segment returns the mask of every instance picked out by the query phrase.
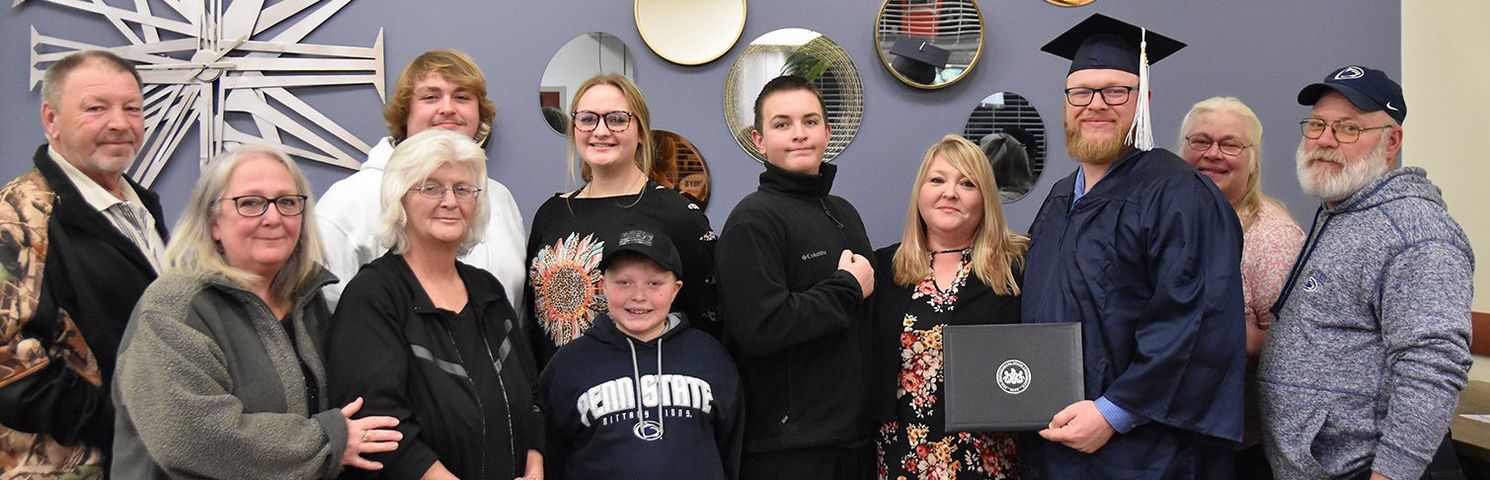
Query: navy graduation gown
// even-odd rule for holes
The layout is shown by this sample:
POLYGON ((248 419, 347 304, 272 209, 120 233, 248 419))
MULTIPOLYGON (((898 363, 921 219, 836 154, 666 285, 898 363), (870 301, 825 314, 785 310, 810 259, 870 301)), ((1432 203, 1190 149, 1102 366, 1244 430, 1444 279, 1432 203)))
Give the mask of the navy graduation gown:
POLYGON ((1086 399, 1105 398, 1147 422, 1112 438, 1105 446, 1089 456, 1053 442, 1043 442, 1041 463, 1050 478, 1230 478, 1231 442, 1241 441, 1245 340, 1240 265, 1242 237, 1237 215, 1212 182, 1168 150, 1156 149, 1148 152, 1132 151, 1113 164, 1106 175, 1073 206, 1074 173, 1054 185, 1031 226, 1032 245, 1027 258, 1022 318, 1026 322, 1082 322, 1086 399))

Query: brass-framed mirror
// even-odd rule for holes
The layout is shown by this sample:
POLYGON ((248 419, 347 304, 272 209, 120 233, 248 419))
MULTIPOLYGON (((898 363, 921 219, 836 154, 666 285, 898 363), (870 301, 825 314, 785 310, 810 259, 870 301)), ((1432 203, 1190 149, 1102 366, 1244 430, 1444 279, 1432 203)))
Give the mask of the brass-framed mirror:
POLYGON ((765 33, 752 41, 739 56, 726 76, 723 97, 723 108, 726 124, 738 145, 756 160, 764 162, 765 156, 757 150, 751 137, 754 120, 754 100, 763 86, 772 79, 785 74, 798 74, 810 80, 821 94, 826 107, 831 134, 825 150, 824 161, 830 162, 847 147, 859 129, 864 110, 864 90, 857 68, 842 47, 829 38, 815 31, 801 28, 784 28, 765 33))
POLYGON ((605 32, 590 32, 576 36, 555 52, 547 65, 539 86, 539 110, 541 117, 551 129, 561 135, 565 135, 569 124, 569 108, 571 96, 580 85, 593 76, 604 73, 619 73, 635 81, 635 59, 626 44, 616 36, 605 32))
POLYGON ((730 50, 741 36, 746 19, 746 0, 634 0, 635 25, 644 43, 658 56, 670 62, 688 66, 705 64, 719 58, 730 50))
POLYGON ((982 148, 990 162, 999 188, 1001 200, 1005 203, 1012 203, 1024 197, 1034 188, 1043 172, 1047 141, 1045 126, 1036 109, 1026 98, 1012 92, 997 92, 984 98, 973 109, 965 125, 962 135, 982 148))
POLYGON ((1061 7, 1073 8, 1087 5, 1094 2, 1096 0, 1045 0, 1049 4, 1061 7))
POLYGON ((702 209, 707 209, 711 188, 708 166, 701 151, 691 141, 679 134, 667 130, 653 129, 656 154, 652 171, 648 176, 665 187, 675 190, 694 202, 702 209))
POLYGON ((879 11, 875 31, 875 45, 881 63, 893 77, 910 86, 922 89, 940 89, 956 83, 969 75, 981 57, 985 36, 985 25, 981 10, 975 0, 886 0, 879 11))

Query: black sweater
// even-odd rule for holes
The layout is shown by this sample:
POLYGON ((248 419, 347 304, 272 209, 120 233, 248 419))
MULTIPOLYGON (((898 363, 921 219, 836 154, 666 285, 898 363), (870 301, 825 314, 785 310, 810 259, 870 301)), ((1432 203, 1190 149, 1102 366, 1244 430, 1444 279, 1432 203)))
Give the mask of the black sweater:
POLYGON ((735 355, 745 387, 747 411, 746 452, 765 452, 808 447, 866 447, 870 435, 863 398, 868 382, 870 324, 860 288, 853 275, 836 267, 843 249, 874 258, 859 214, 846 200, 828 194, 837 168, 824 163, 818 176, 792 174, 767 163, 758 190, 741 200, 729 217, 717 247, 720 309, 727 344, 735 355))
POLYGON ((602 314, 586 335, 560 349, 539 379, 538 395, 550 429, 544 463, 549 479, 626 479, 705 480, 738 478, 744 422, 740 379, 725 349, 713 337, 688 327, 687 322, 674 314, 662 336, 646 343, 622 334, 607 314, 602 314), (640 413, 648 420, 657 421, 660 407, 661 437, 646 441, 637 434, 637 391, 641 393, 640 413), (663 375, 659 386, 656 373, 660 370, 663 375))
POLYGON ((629 225, 640 224, 660 229, 674 242, 683 263, 681 278, 684 285, 673 305, 673 310, 685 313, 695 328, 717 335, 714 265, 715 235, 701 209, 681 195, 649 181, 639 199, 637 195, 601 198, 569 198, 571 194, 557 194, 544 203, 535 214, 526 251, 529 274, 524 303, 527 312, 525 328, 541 369, 558 348, 582 335, 606 308, 599 281, 599 265, 605 241, 614 238, 629 225))
POLYGON ((329 394, 333 405, 345 405, 360 396, 366 401, 356 418, 377 415, 393 416, 401 420, 397 428, 404 436, 395 452, 366 455, 370 460, 384 463, 384 469, 374 476, 417 479, 437 460, 460 478, 510 479, 523 474, 527 449, 541 450, 543 429, 531 388, 537 374, 524 336, 516 330, 516 316, 499 282, 488 272, 457 261, 457 270, 468 291, 467 308, 480 320, 486 348, 494 359, 503 399, 480 395, 488 390, 477 386, 469 372, 477 367, 473 362, 487 360, 462 357, 451 322, 458 321, 453 313, 436 309, 403 257, 391 252, 363 266, 345 289, 331 323, 326 359, 329 394), (496 459, 484 457, 488 441, 506 445, 509 440, 513 451, 496 459), (505 415, 492 419, 486 402, 505 402, 505 415))

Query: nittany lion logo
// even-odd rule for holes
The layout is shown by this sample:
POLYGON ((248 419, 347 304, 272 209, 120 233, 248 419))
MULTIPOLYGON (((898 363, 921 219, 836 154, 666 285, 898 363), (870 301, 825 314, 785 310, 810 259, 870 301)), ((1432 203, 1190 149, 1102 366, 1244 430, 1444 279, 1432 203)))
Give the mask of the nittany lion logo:
POLYGON ((1333 78, 1335 80, 1349 80, 1358 79, 1364 76, 1365 72, 1361 67, 1352 65, 1339 71, 1333 78))
POLYGON ((1023 392, 1029 387, 1031 380, 1031 373, 1029 368, 1023 361, 1016 359, 1009 359, 1002 363, 996 371, 997 383, 1000 388, 1007 393, 1012 394, 1018 394, 1023 392))

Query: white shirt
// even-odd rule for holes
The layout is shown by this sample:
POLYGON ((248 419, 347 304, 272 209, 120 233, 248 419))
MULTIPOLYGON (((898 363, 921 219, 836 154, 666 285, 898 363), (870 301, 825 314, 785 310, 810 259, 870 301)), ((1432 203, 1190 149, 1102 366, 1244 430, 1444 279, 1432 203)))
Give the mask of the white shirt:
MULTIPOLYGON (((342 281, 322 288, 329 306, 334 310, 344 287, 363 265, 379 257, 387 251, 375 238, 379 225, 381 211, 379 198, 384 170, 394 148, 390 137, 384 137, 372 150, 360 171, 333 184, 317 202, 316 209, 317 220, 326 250, 327 268, 342 281)), ((525 228, 515 200, 507 188, 494 180, 489 179, 481 194, 489 203, 490 218, 482 241, 459 259, 463 262, 487 270, 499 280, 515 310, 521 314, 522 296, 527 276, 524 266, 525 228)))
POLYGON ((60 154, 49 145, 48 150, 49 157, 57 164, 81 195, 86 203, 101 213, 114 225, 116 229, 133 243, 149 262, 156 273, 161 272, 165 256, 165 243, 156 228, 156 220, 150 213, 132 187, 126 183, 122 189, 125 198, 121 200, 69 162, 62 158, 60 154))

